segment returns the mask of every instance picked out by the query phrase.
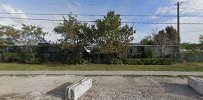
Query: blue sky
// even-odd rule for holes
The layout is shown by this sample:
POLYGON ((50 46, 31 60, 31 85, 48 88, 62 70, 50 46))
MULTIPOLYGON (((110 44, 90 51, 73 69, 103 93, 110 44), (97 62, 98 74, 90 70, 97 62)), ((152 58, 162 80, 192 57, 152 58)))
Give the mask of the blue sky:
MULTIPOLYGON (((0 15, 0 17, 10 17, 31 18, 39 18, 58 19, 62 19, 62 16, 44 16, 30 15, 26 15, 26 13, 70 13, 71 12, 75 14, 106 14, 108 11, 113 10, 118 14, 131 15, 176 15, 176 8, 175 3, 178 1, 183 1, 183 4, 181 6, 181 14, 199 14, 203 13, 202 8, 203 10, 203 0, 0 0, 0 12, 13 13, 25 13, 21 15, 0 15), (196 10, 190 10, 194 8, 196 10)), ((30 24, 38 25, 44 28, 44 30, 50 33, 51 35, 45 37, 49 40, 56 41, 60 36, 54 34, 53 29, 60 22, 37 21, 22 20, 4 19, 1 18, 0 24, 7 25, 12 25, 18 27, 23 23, 30 24)), ((199 35, 203 34, 203 25, 181 25, 181 42, 192 42, 197 43, 199 35)), ((161 29, 168 25, 136 24, 128 24, 133 25, 137 32, 134 36, 135 37, 134 42, 139 42, 144 36, 151 35, 152 32, 156 32, 161 29)), ((157 23, 155 22, 162 23, 167 23, 169 22, 176 23, 176 18, 174 17, 169 18, 165 17, 156 17, 150 16, 152 17, 121 17, 122 21, 135 22, 146 22, 157 23)), ((203 18, 182 18, 180 22, 203 22, 203 18)), ((103 17, 82 16, 78 16, 78 19, 81 20, 88 21, 95 20, 103 17)), ((176 27, 175 25, 172 26, 176 27)))

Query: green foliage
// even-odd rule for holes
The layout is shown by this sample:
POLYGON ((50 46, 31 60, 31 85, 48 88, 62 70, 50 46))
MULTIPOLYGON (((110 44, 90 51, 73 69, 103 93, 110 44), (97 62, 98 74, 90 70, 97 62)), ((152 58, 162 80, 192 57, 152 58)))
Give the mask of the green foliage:
POLYGON ((153 58, 153 50, 146 50, 143 55, 143 58, 153 58))
MULTIPOLYGON (((135 32, 133 28, 126 25, 122 27, 121 24, 121 20, 120 15, 114 13, 116 12, 112 11, 111 11, 107 13, 107 15, 102 19, 100 19, 96 20, 95 25, 89 25, 85 23, 83 25, 78 19, 77 21, 76 16, 72 16, 70 13, 67 20, 64 17, 64 22, 59 25, 60 26, 55 27, 54 31, 58 34, 61 34, 63 38, 60 41, 63 50, 68 49, 75 55, 78 55, 83 52, 85 51, 83 47, 89 47, 97 50, 90 53, 107 54, 115 54, 118 56, 125 56, 128 48, 129 43, 133 40, 133 35, 135 32)), ((75 63, 77 63, 76 59, 75 58, 75 63)))
POLYGON ((26 58, 25 61, 26 64, 40 64, 40 59, 36 58, 34 59, 30 58, 26 58))
POLYGON ((20 36, 20 31, 10 26, 0 26, 0 44, 3 45, 13 45, 17 43, 18 42, 19 34, 20 36))
POLYGON ((159 31, 158 34, 153 34, 153 38, 154 44, 159 45, 177 45, 179 43, 178 39, 179 41, 178 36, 178 34, 176 30, 173 26, 168 26, 163 30, 159 31))
POLYGON ((79 60, 79 64, 88 64, 88 61, 84 59, 80 59, 82 60, 79 60))
POLYGON ((161 30, 157 33, 153 33, 152 36, 148 36, 146 37, 142 40, 141 41, 140 43, 144 45, 177 45, 179 43, 178 34, 176 30, 173 26, 167 26, 165 29, 161 30))
POLYGON ((115 65, 119 64, 122 64, 122 59, 114 58, 113 58, 111 62, 111 64, 117 64, 115 65))
POLYGON ((146 36, 145 38, 141 40, 140 44, 145 45, 154 45, 154 41, 153 41, 151 36, 146 36))
POLYGON ((100 19, 96 20, 97 34, 97 39, 96 43, 100 53, 104 53, 105 54, 110 53, 114 53, 121 57, 123 55, 125 55, 125 53, 128 47, 128 45, 133 39, 133 35, 135 32, 135 30, 133 30, 133 27, 128 27, 130 26, 126 25, 122 27, 121 24, 121 20, 120 15, 114 13, 116 12, 112 11, 109 11, 106 16, 102 19, 100 19))
POLYGON ((48 33, 44 32, 43 32, 42 28, 34 25, 29 25, 23 24, 22 26, 22 30, 20 36, 20 43, 24 44, 25 48, 22 49, 25 49, 31 53, 28 54, 31 54, 32 59, 35 59, 35 56, 31 47, 32 46, 36 45, 41 42, 42 42, 46 41, 44 39, 44 35, 48 33))
POLYGON ((200 35, 199 40, 201 45, 202 44, 203 46, 203 35, 200 35))
POLYGON ((143 63, 141 59, 126 59, 122 62, 124 62, 124 64, 131 65, 143 65, 143 63))
POLYGON ((201 50, 202 45, 201 47, 201 44, 189 43, 183 43, 182 45, 181 43, 181 47, 180 45, 181 49, 184 49, 188 51, 188 52, 197 53, 200 48, 201 50))
POLYGON ((6 62, 18 62, 22 60, 21 57, 22 56, 18 53, 4 53, 3 56, 3 61, 6 62))
POLYGON ((131 65, 170 65, 174 63, 175 62, 171 59, 165 58, 142 58, 138 59, 128 59, 124 60, 124 64, 131 65))
POLYGON ((22 30, 20 36, 20 42, 24 44, 25 45, 35 45, 41 42, 42 42, 46 41, 44 39, 44 35, 48 33, 43 32, 42 28, 34 25, 29 25, 23 24, 22 26, 22 30))

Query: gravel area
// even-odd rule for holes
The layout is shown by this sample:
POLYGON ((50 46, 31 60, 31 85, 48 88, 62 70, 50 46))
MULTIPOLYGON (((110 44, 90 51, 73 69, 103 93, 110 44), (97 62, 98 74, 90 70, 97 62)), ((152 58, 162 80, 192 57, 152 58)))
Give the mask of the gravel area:
POLYGON ((17 76, 19 77, 13 76, 4 76, 0 77, 0 100, 63 100, 64 98, 64 93, 65 87, 69 86, 69 85, 82 79, 84 77, 76 76, 51 76, 41 75, 39 76, 17 76))
MULTIPOLYGON (((93 80, 93 87, 89 91, 79 98, 79 100, 203 100, 203 97, 196 92, 187 85, 187 79, 183 78, 175 77, 177 78, 169 77, 154 77, 150 76, 134 77, 109 76, 108 76, 92 76, 93 80)), ((65 87, 69 86, 70 84, 78 81, 85 77, 81 76, 75 76, 65 75, 61 76, 45 75, 40 75, 36 76, 0 76, 0 100, 64 100, 64 93, 65 87)))
POLYGON ((93 77, 94 81, 94 85, 93 86, 84 96, 79 99, 82 100, 203 100, 203 97, 200 95, 195 91, 188 86, 187 85, 187 79, 185 78, 181 78, 161 77, 119 77, 115 76, 111 77, 104 77, 100 76, 102 77, 93 77))

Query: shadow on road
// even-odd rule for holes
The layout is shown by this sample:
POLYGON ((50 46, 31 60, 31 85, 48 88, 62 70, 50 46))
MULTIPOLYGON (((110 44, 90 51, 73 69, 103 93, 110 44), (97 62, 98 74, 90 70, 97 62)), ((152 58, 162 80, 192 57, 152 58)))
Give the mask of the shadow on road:
POLYGON ((191 88, 187 85, 185 84, 171 83, 162 83, 163 87, 165 88, 165 92, 168 93, 177 95, 186 96, 194 96, 192 97, 196 96, 194 97, 199 96, 200 96, 200 94, 191 88))
POLYGON ((64 99, 65 97, 64 98, 65 92, 65 88, 71 85, 73 83, 68 82, 66 83, 65 83, 59 86, 58 87, 51 90, 47 92, 47 94, 53 96, 57 98, 64 99))

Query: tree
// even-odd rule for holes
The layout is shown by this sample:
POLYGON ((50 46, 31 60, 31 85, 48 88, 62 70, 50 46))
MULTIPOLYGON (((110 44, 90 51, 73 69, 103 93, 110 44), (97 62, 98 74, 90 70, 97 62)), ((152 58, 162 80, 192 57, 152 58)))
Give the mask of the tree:
POLYGON ((154 43, 151 36, 146 36, 145 38, 141 40, 140 44, 145 45, 154 45, 154 43))
POLYGON ((81 55, 85 47, 91 44, 92 42, 90 38, 94 35, 90 35, 92 34, 92 30, 88 28, 91 28, 86 24, 82 24, 78 19, 77 21, 76 16, 71 16, 73 15, 69 14, 67 19, 64 18, 64 19, 63 23, 60 23, 56 28, 55 26, 54 30, 57 34, 61 34, 62 38, 62 39, 59 40, 62 48, 63 54, 65 58, 64 60, 65 62, 63 63, 67 63, 74 64, 79 63, 82 58, 81 55))
POLYGON ((171 26, 167 26, 164 30, 159 31, 158 34, 153 34, 153 40, 156 45, 177 45, 178 43, 178 39, 179 41, 178 36, 176 29, 171 26))
POLYGON ((44 42, 45 41, 44 36, 44 35, 48 33, 44 32, 43 32, 42 28, 34 25, 27 25, 23 24, 22 27, 20 37, 20 43, 25 45, 26 49, 28 49, 30 52, 33 60, 34 58, 35 60, 35 56, 33 52, 32 46, 34 46, 41 42, 44 42))
POLYGON ((178 35, 176 30, 175 28, 171 26, 168 26, 164 29, 159 31, 157 34, 153 33, 152 36, 148 36, 146 37, 142 40, 141 41, 140 43, 146 45, 157 45, 157 46, 161 52, 161 56, 164 56, 165 54, 165 50, 167 45, 178 45, 179 43, 178 35))
POLYGON ((202 44, 203 46, 203 35, 200 35, 199 40, 201 45, 202 44))
POLYGON ((203 35, 200 35, 199 39, 200 43, 200 50, 203 50, 203 35))
POLYGON ((135 33, 135 29, 134 31, 133 27, 128 27, 130 26, 126 25, 122 27, 121 24, 121 20, 120 15, 114 13, 116 12, 112 11, 109 11, 106 16, 102 19, 100 19, 96 20, 97 34, 97 41, 96 43, 100 53, 109 54, 118 54, 116 55, 120 56, 126 51, 129 44, 133 39, 133 34, 135 33))
POLYGON ((10 26, 0 26, 0 41, 1 45, 13 45, 17 43, 18 42, 19 34, 20 36, 20 31, 10 26))
POLYGON ((64 17, 64 22, 62 23, 60 23, 60 25, 54 28, 54 30, 57 34, 61 34, 61 35, 63 39, 59 40, 61 43, 64 49, 65 48, 75 48, 80 47, 81 43, 83 36, 82 38, 81 27, 81 22, 78 21, 75 17, 70 14, 68 15, 69 19, 67 21, 64 17))

